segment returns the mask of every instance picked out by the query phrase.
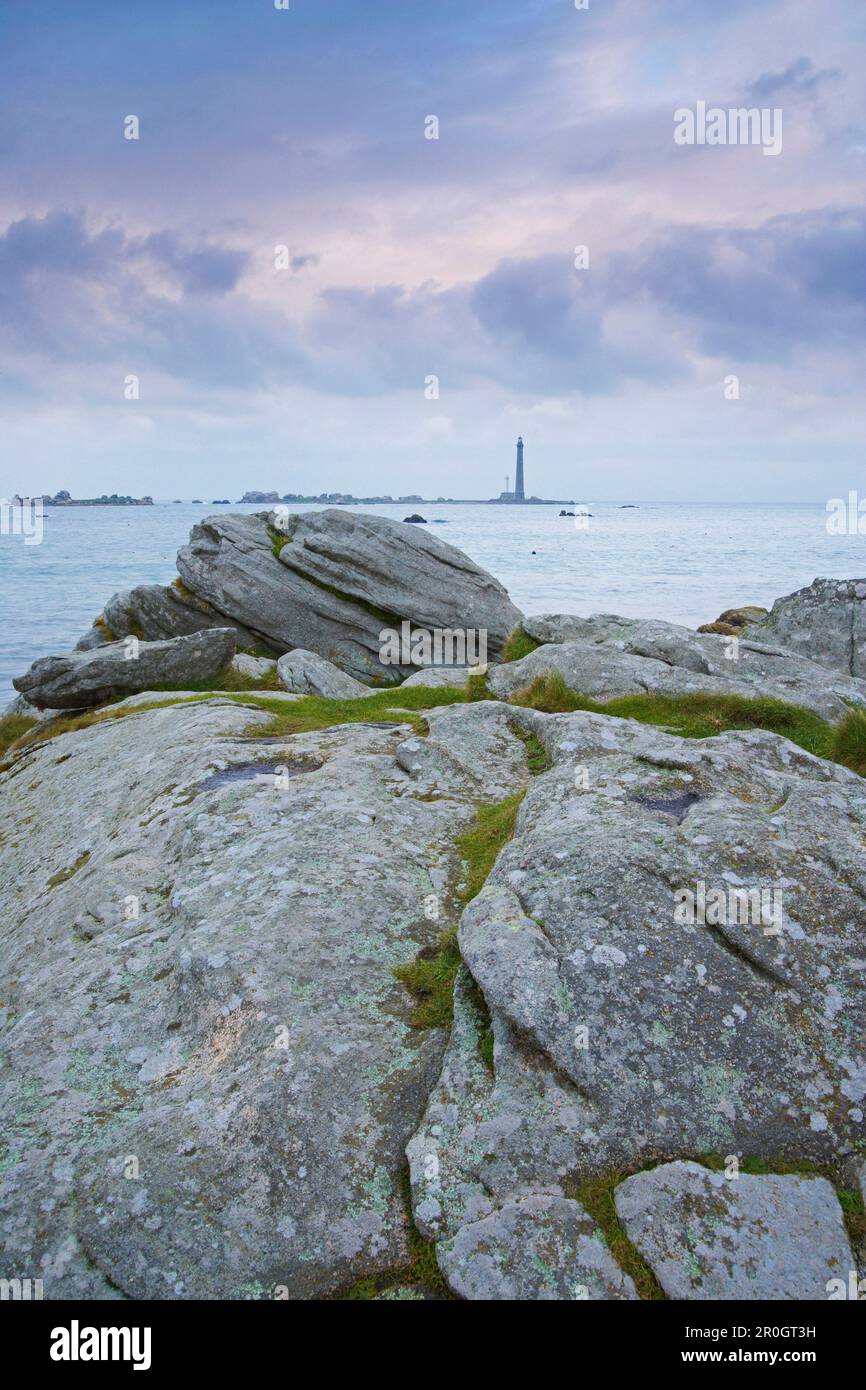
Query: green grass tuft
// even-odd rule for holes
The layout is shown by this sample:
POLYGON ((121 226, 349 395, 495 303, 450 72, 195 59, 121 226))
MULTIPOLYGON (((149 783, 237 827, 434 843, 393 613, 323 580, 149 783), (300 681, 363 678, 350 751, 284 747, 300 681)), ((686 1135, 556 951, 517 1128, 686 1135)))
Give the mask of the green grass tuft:
POLYGON ((717 735, 727 730, 765 729, 784 736, 815 755, 853 767, 857 771, 866 770, 866 713, 853 709, 837 727, 809 710, 768 697, 748 698, 738 695, 704 692, 675 696, 644 694, 618 697, 601 703, 567 688, 558 671, 539 678, 512 699, 512 703, 547 713, 585 711, 628 719, 664 728, 683 737, 701 739, 717 735))
POLYGON ((407 988, 415 1000, 410 1021, 414 1028, 450 1027, 453 1015, 453 994, 454 982, 461 960, 457 939, 457 928, 451 925, 441 933, 436 945, 422 949, 414 960, 396 968, 393 973, 407 988))
POLYGON ((416 711, 463 702, 465 698, 463 691, 447 688, 410 687, 382 690, 368 696, 350 700, 327 699, 319 696, 305 696, 295 702, 279 702, 262 698, 249 697, 256 706, 273 714, 270 727, 249 731, 255 737, 286 735, 315 731, 343 724, 377 722, 406 723, 419 730, 423 730, 424 721, 416 711))
POLYGON ((497 803, 480 806, 472 824, 458 839, 457 848, 466 865, 465 885, 458 895, 464 905, 472 900, 482 889, 502 848, 513 837, 520 805, 525 794, 522 790, 497 803))
POLYGON ((551 760, 541 739, 533 732, 524 730, 517 724, 510 726, 511 733, 522 741, 526 750, 528 772, 535 777, 548 770, 551 766, 551 760))
POLYGON ((254 677, 229 667, 219 675, 208 680, 186 682, 182 685, 156 684, 151 688, 155 691, 163 692, 180 689, 193 692, 245 692, 266 691, 275 692, 283 689, 275 667, 263 675, 254 677))
POLYGON ((291 538, 273 528, 268 527, 268 534, 271 541, 272 552, 275 558, 279 559, 280 553, 285 545, 291 543, 291 538))
POLYGON ((858 708, 850 711, 834 729, 831 751, 830 755, 833 760, 848 767, 862 776, 866 776, 866 711, 858 708))
POLYGON ((2 755, 39 722, 35 717, 23 714, 8 714, 0 718, 0 755, 2 755))
POLYGON ((497 698, 489 689, 487 673, 477 673, 468 676, 466 686, 466 698, 468 702, 475 702, 487 700, 493 700, 497 698))
POLYGON ((612 1255, 622 1270, 630 1276, 641 1300, 663 1300, 667 1297, 653 1271, 630 1240, 620 1222, 615 1205, 615 1191, 620 1182, 630 1175, 630 1171, 619 1170, 600 1174, 575 1184, 566 1184, 566 1195, 580 1202, 599 1228, 612 1255))
MULTIPOLYGON (((409 990, 416 1000, 410 1021, 414 1028, 450 1027, 453 1016, 453 1000, 454 982, 461 960, 457 938, 457 927, 452 925, 442 931, 435 946, 424 948, 412 961, 396 968, 394 974, 409 990)), ((480 892, 501 849, 513 836, 518 812, 524 793, 520 791, 497 804, 480 806, 471 825, 458 839, 456 847, 465 864, 464 886, 457 895, 461 905, 465 905, 480 892)), ((492 1067, 493 1032, 486 1042, 482 1037, 482 1054, 492 1067)))
POLYGON ((526 633, 522 627, 518 626, 509 635, 505 641, 500 659, 502 663, 510 663, 519 660, 528 655, 539 647, 540 643, 526 633))
POLYGON ((88 861, 90 857, 90 851, 84 851, 72 865, 50 877, 47 881, 47 887, 52 888, 57 887, 71 879, 88 861))

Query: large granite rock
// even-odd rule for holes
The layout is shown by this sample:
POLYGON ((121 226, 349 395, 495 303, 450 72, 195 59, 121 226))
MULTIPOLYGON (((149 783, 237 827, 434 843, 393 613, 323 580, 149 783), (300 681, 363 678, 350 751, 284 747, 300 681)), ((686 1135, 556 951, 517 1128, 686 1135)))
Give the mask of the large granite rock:
POLYGON ((298 648, 282 656, 277 663, 277 674, 283 688, 289 692, 316 695, 331 699, 350 700, 372 695, 375 691, 359 682, 316 653, 298 648))
MULTIPOLYGON (((455 990, 455 1027, 422 1124, 408 1146, 417 1223, 427 1236, 445 1242, 514 1201, 536 1194, 571 1196, 585 1178, 654 1158, 736 1153, 811 1162, 854 1186, 866 1146, 866 1072, 864 942, 866 881, 862 847, 866 818, 866 783, 855 774, 812 756, 777 735, 755 730, 694 742, 628 721, 581 713, 554 716, 502 709, 503 737, 518 724, 543 742, 553 767, 530 782, 513 838, 500 854, 485 887, 463 912, 458 938, 466 969, 455 990), (486 1064, 484 1036, 493 1027, 493 1069, 486 1064)), ((430 713, 431 738, 447 748, 460 708, 430 713)))
POLYGON ((217 627, 224 628, 229 626, 237 628, 237 649, 268 653, 272 650, 270 644, 249 627, 233 622, 230 616, 216 611, 177 580, 171 586, 143 585, 116 594, 108 601, 100 620, 79 644, 98 645, 98 637, 107 627, 111 639, 134 635, 149 641, 163 640, 217 627))
POLYGON ((826 1300, 833 1280, 847 1283, 855 1265, 839 1203, 831 1183, 818 1176, 742 1174, 732 1179, 692 1162, 680 1161, 633 1175, 616 1188, 616 1210, 627 1234, 650 1265, 668 1296, 673 1299, 826 1300))
POLYGON ((392 970, 432 944, 454 909, 455 837, 468 826, 480 800, 497 799, 524 776, 523 746, 503 735, 494 707, 470 706, 454 758, 415 773, 405 728, 350 726, 273 741, 266 714, 224 698, 134 712, 26 750, 0 778, 0 1240, 3 1277, 43 1277, 45 1298, 301 1298, 336 1293, 359 1280, 406 1266, 408 1221, 402 1193, 404 1149, 439 1070, 445 1034, 410 1027, 412 1001, 392 970))
POLYGON ((36 661, 24 675, 15 679, 12 684, 31 703, 42 709, 80 709, 99 704, 122 694, 150 690, 163 685, 176 686, 214 678, 229 665, 235 654, 236 634, 234 628, 217 628, 165 641, 147 642, 132 638, 65 655, 42 658, 36 661))
POLYGON ((833 671, 862 678, 866 677, 866 579, 841 581, 817 577, 811 585, 777 600, 767 618, 746 631, 748 636, 780 645, 833 671))
POLYGON ((332 510, 285 517, 279 513, 210 517, 192 530, 189 544, 178 553, 178 568, 185 586, 215 609, 266 638, 276 650, 286 651, 298 647, 318 653, 361 681, 386 674, 396 680, 415 669, 411 663, 382 666, 380 633, 409 621, 412 628, 485 630, 489 655, 495 656, 521 616, 500 584, 457 549, 426 533, 386 518, 332 510))
POLYGON ((630 620, 607 614, 584 618, 569 615, 546 615, 522 621, 525 631, 544 644, 521 660, 492 668, 488 680, 493 694, 506 699, 539 677, 559 672, 569 688, 603 702, 616 696, 646 693, 676 695, 701 692, 771 697, 801 705, 834 722, 843 717, 851 704, 866 705, 866 682, 838 673, 829 676, 826 668, 790 651, 745 638, 726 638, 655 620, 630 620))

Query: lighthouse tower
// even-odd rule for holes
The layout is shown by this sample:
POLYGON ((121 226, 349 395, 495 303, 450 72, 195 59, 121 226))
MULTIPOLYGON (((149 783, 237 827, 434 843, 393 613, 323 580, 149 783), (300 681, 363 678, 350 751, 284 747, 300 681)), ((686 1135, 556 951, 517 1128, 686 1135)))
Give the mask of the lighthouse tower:
POLYGON ((525 500, 524 487, 524 473, 523 452, 524 446, 522 436, 517 441, 516 478, 515 476, 514 502, 521 502, 525 500))

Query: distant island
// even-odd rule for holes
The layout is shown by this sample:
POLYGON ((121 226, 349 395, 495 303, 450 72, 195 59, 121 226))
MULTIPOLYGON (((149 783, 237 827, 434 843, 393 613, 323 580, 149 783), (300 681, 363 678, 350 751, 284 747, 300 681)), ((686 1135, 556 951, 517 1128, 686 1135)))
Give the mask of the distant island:
POLYGON ((357 497, 350 493, 321 493, 317 495, 283 494, 273 491, 249 490, 240 498, 238 504, 272 505, 282 503, 307 503, 331 505, 371 505, 393 504, 430 505, 443 504, 484 505, 542 505, 575 506, 574 499, 548 499, 535 496, 524 496, 524 442, 520 436, 517 441, 515 485, 513 491, 509 489, 509 478, 506 478, 506 489, 496 497, 472 499, 439 496, 428 500, 416 494, 396 496, 384 495, 357 497))
POLYGON ((153 499, 149 496, 136 498, 126 495, 103 495, 97 498, 81 499, 73 499, 67 490, 60 490, 52 497, 44 494, 41 499, 43 506, 153 506, 153 499))

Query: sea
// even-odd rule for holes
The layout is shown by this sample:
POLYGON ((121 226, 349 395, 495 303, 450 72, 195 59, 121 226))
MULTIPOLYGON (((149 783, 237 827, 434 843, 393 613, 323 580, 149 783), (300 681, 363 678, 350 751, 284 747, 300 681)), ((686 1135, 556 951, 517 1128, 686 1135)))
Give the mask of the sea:
MULTIPOLYGON (((829 534, 825 503, 781 505, 587 502, 588 517, 561 517, 559 505, 407 504, 352 506, 348 509, 401 519, 415 510, 425 516, 432 533, 458 547, 502 582, 518 607, 526 613, 565 612, 586 615, 596 612, 662 619, 692 627, 715 619, 723 609, 750 603, 770 607, 776 598, 809 584, 815 577, 856 578, 866 577, 866 534, 829 534)), ((38 657, 70 650, 115 592, 143 583, 168 582, 176 575, 175 556, 195 523, 214 513, 263 510, 262 506, 157 502, 151 507, 45 508, 43 542, 27 545, 21 535, 0 533, 0 709, 14 693, 10 682, 38 657)), ((291 511, 321 510, 321 504, 292 504, 291 511)))

